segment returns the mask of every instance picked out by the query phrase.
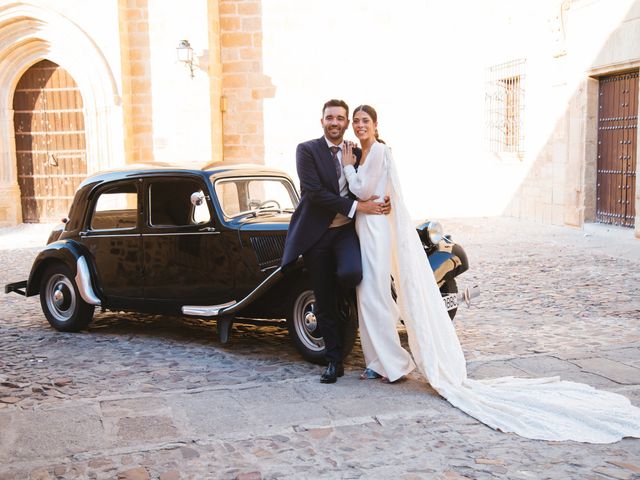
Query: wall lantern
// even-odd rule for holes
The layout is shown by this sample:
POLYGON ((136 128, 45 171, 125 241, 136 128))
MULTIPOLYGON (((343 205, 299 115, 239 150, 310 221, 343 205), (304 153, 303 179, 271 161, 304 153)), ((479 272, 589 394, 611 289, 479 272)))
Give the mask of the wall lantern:
POLYGON ((176 49, 178 61, 185 63, 190 69, 191 78, 194 78, 193 54, 193 50, 188 40, 181 40, 178 45, 176 49))

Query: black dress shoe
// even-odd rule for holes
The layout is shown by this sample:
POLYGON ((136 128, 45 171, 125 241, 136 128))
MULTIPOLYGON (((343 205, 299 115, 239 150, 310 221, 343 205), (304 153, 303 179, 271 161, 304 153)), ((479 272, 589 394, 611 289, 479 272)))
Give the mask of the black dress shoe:
POLYGON ((321 376, 320 383, 335 383, 338 377, 342 377, 344 374, 344 368, 342 363, 333 362, 329 362, 325 370, 321 376))

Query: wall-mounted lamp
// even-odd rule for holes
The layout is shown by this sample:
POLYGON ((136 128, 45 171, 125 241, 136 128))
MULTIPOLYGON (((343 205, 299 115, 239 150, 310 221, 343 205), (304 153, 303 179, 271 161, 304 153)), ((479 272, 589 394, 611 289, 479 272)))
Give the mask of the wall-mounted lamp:
POLYGON ((185 63, 189 67, 192 79, 194 76, 193 53, 193 50, 188 40, 181 40, 178 45, 176 49, 178 61, 185 63))

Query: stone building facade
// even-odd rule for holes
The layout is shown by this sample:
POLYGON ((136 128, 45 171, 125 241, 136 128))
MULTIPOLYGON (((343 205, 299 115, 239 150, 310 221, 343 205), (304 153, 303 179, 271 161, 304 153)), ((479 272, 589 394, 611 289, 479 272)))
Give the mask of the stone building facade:
POLYGON ((411 210, 415 217, 509 215, 546 223, 577 226, 596 221, 627 225, 640 237, 640 190, 635 172, 637 153, 637 72, 640 67, 640 0, 548 0, 463 2, 462 7, 438 0, 389 2, 381 0, 302 2, 295 0, 191 0, 182 3, 159 0, 107 0, 93 3, 81 0, 0 0, 0 225, 14 225, 23 221, 50 221, 62 217, 75 183, 89 173, 132 163, 204 164, 212 161, 268 163, 295 174, 295 144, 320 135, 320 106, 331 97, 345 98, 352 106, 367 102, 378 109, 380 134, 393 148, 411 210), (183 39, 191 46, 192 62, 179 61, 177 48, 183 39), (634 107, 607 117, 601 110, 616 102, 634 107), (601 165, 603 155, 620 159, 620 166, 601 165), (603 150, 602 144, 621 142, 619 150, 603 150), (612 195, 607 206, 601 206, 603 194, 612 195))
POLYGON ((28 2, 0 1, 0 113, 0 225, 12 225, 24 221, 54 221, 64 216, 71 193, 68 187, 61 193, 55 185, 63 183, 73 187, 87 174, 132 163, 162 162, 200 165, 213 161, 246 162, 264 162, 262 98, 273 94, 274 88, 262 73, 261 1, 191 0, 185 4, 150 0, 116 0, 101 2, 35 0, 28 2), (177 60, 177 45, 186 38, 192 46, 193 62, 189 65, 177 60), (68 97, 69 85, 56 81, 59 69, 79 91, 80 105, 70 105, 68 97), (68 147, 70 131, 84 136, 83 153, 68 147), (69 111, 81 112, 82 120, 74 125, 69 118, 69 111), (66 201, 51 203, 49 196, 66 195, 66 201), (51 62, 48 70, 37 64, 44 60, 51 62), (25 98, 20 107, 13 104, 20 95, 25 98), (82 155, 82 161, 69 160, 71 155, 82 155), (32 207, 26 219, 25 202, 32 207), (29 100, 38 93, 43 100, 29 100))
MULTIPOLYGON (((599 222, 634 229, 636 236, 640 238, 640 191, 637 173, 638 137, 638 71, 640 67, 640 3, 636 1, 607 2, 587 0, 549 2, 550 9, 532 8, 516 11, 507 3, 503 4, 502 38, 533 39, 528 41, 514 41, 509 48, 512 57, 527 59, 522 127, 529 136, 524 142, 524 157, 518 161, 526 168, 516 185, 504 211, 508 215, 559 225, 581 226, 586 222, 599 222)), ((504 52, 506 47, 501 43, 498 47, 504 52)))

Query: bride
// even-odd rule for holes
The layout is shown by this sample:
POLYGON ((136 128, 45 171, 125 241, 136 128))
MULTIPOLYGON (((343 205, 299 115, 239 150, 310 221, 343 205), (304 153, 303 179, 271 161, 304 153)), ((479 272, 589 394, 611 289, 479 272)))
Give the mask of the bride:
POLYGON ((362 251, 363 279, 357 290, 361 340, 367 368, 362 378, 381 378, 393 382, 416 367, 435 390, 456 407, 495 429, 534 439, 563 441, 568 440, 593 443, 613 443, 624 437, 640 437, 640 410, 622 395, 596 389, 588 385, 561 380, 557 377, 533 379, 508 377, 483 380, 467 378, 466 363, 458 337, 446 310, 432 272, 424 258, 425 254, 402 197, 399 181, 390 148, 378 140, 377 113, 371 106, 361 105, 353 111, 352 125, 363 151, 359 168, 355 168, 356 158, 350 144, 343 147, 343 168, 351 191, 360 198, 390 195, 393 208, 389 216, 356 215, 356 227, 362 251), (405 323, 411 354, 401 347, 395 322, 401 317, 405 323), (392 274, 397 292, 397 304, 392 300, 389 281, 392 274))

